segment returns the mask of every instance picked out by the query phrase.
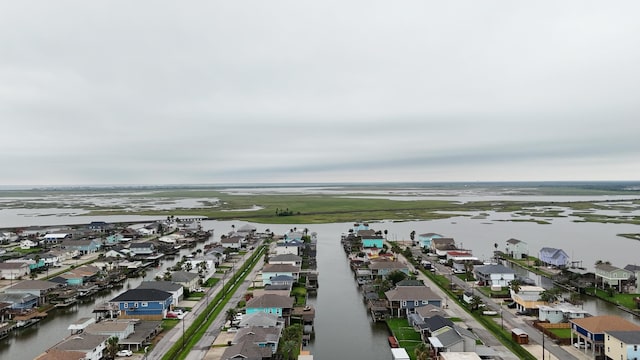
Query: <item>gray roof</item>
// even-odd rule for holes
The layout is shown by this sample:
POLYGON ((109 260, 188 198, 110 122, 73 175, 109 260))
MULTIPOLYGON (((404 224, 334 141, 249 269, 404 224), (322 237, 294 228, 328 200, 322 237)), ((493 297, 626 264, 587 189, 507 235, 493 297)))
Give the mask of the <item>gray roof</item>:
POLYGON ((12 286, 7 290, 46 290, 54 288, 61 286, 61 284, 49 281, 39 280, 24 280, 12 286))
POLYGON ((296 273, 300 271, 300 267, 295 266, 287 264, 265 264, 262 270, 264 272, 272 272, 276 273, 285 272, 296 273))
POLYGON ((512 239, 507 240, 507 243, 512 244, 525 243, 522 241, 514 238, 510 238, 512 239))
POLYGON ((0 293, 0 302, 11 303, 11 304, 28 302, 39 298, 36 296, 31 294, 17 293, 16 294, 12 293, 0 293))
POLYGON ((277 325, 278 321, 278 316, 271 314, 263 312, 257 312, 251 314, 245 315, 239 324, 239 327, 246 327, 250 326, 261 327, 273 327, 277 325))
POLYGON ((452 328, 448 328, 450 329, 443 330, 443 332, 436 335, 435 336, 440 342, 444 347, 450 347, 455 344, 460 342, 464 340, 463 339, 461 335, 456 331, 452 328))
POLYGON ((487 265, 474 267, 474 272, 476 272, 482 274, 490 275, 491 274, 515 274, 515 271, 501 264, 489 264, 491 265, 487 265))
POLYGON ((369 266, 370 269, 408 269, 407 265, 400 262, 394 261, 374 261, 376 262, 372 262, 369 266))
POLYGON ((302 261, 302 257, 292 254, 280 254, 282 255, 277 255, 273 257, 269 258, 269 262, 276 261, 293 261, 300 262, 302 261))
POLYGON ((224 353, 222 355, 221 360, 241 359, 246 360, 261 360, 264 358, 269 358, 273 355, 271 349, 264 347, 260 347, 252 342, 250 341, 244 341, 237 344, 235 344, 225 349, 224 353))
POLYGON ((95 349, 99 345, 107 340, 110 336, 106 335, 80 334, 72 336, 64 340, 53 347, 54 349, 72 351, 89 351, 95 349))
POLYGON ((384 293, 389 301, 415 300, 440 300, 442 299, 429 288, 423 285, 424 286, 398 286, 395 288, 384 293))
POLYGON ((156 289, 168 292, 172 292, 180 290, 183 286, 170 281, 144 281, 136 288, 143 289, 156 289))
POLYGON ((621 269, 615 266, 609 264, 603 263, 595 265, 595 269, 596 269, 607 272, 613 272, 621 269))
POLYGON ((432 332, 436 331, 444 327, 453 327, 454 323, 449 319, 443 317, 439 315, 436 315, 429 318, 425 318, 424 325, 421 329, 426 329, 432 332))
POLYGON ((246 308, 293 308, 294 299, 292 297, 276 295, 272 294, 264 294, 264 295, 252 298, 246 304, 246 308))
POLYGON ((165 291, 154 289, 141 289, 137 288, 128 290, 116 297, 109 302, 135 301, 164 301, 173 296, 170 293, 165 291))
POLYGON ((640 271, 640 266, 636 265, 629 264, 625 266, 624 269, 631 272, 635 272, 640 271))
POLYGON ((171 280, 174 282, 179 282, 186 283, 191 281, 198 277, 198 274, 184 271, 176 271, 171 274, 171 280))
POLYGON ((250 341, 254 343, 270 343, 277 344, 280 338, 281 328, 277 327, 266 327, 251 326, 239 329, 233 339, 232 343, 237 343, 245 341, 250 341))
POLYGON ((640 345, 640 331, 606 331, 606 333, 614 337, 624 343, 630 345, 640 345))

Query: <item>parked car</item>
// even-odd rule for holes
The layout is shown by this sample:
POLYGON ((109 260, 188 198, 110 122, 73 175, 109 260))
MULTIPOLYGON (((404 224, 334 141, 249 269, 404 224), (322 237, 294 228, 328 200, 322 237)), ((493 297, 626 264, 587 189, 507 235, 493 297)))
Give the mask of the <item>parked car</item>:
POLYGON ((531 315, 530 311, 526 310, 520 310, 522 311, 518 311, 514 314, 518 315, 525 316, 531 315))
POLYGON ((517 307, 517 303, 514 301, 515 302, 511 302, 507 304, 507 307, 513 309, 517 307))
POLYGON ((575 347, 579 349, 585 349, 585 346, 588 350, 590 347, 590 343, 586 343, 583 341, 578 341, 573 344, 574 346, 575 347))
POLYGON ((125 349, 118 351, 116 354, 116 356, 121 357, 131 357, 133 354, 134 353, 130 350, 125 349))

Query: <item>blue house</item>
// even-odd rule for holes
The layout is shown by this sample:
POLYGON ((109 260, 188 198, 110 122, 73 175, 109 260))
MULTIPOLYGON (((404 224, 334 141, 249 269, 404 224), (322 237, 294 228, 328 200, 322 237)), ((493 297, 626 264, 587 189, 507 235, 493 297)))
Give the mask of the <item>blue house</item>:
POLYGON ((421 248, 426 249, 430 249, 431 247, 432 239, 437 238, 442 238, 443 236, 439 234, 433 233, 426 233, 422 234, 418 234, 418 241, 421 248))
POLYGON ((173 301, 173 297, 171 293, 165 291, 154 289, 143 289, 138 288, 131 289, 112 299, 110 303, 116 305, 120 311, 120 318, 134 318, 144 320, 162 320, 166 315, 173 301))
POLYGON ((289 316, 293 307, 294 299, 291 297, 272 294, 266 294, 250 299, 246 304, 246 314, 248 315, 259 312, 263 312, 276 315, 280 317, 289 316))
POLYGON ((37 307, 39 297, 32 294, 24 293, 0 293, 0 303, 6 303, 11 304, 9 308, 16 310, 25 310, 37 307))
POLYGON ((114 234, 107 236, 105 239, 105 244, 109 245, 113 245, 118 244, 121 242, 122 242, 126 241, 124 236, 121 234, 114 234))
POLYGON ((84 239, 82 240, 65 240, 61 243, 61 247, 68 250, 77 250, 81 254, 87 254, 94 253, 100 249, 101 245, 100 241, 93 239, 84 239))
POLYGON ((409 314, 414 313, 416 308, 428 305, 433 305, 437 307, 441 307, 442 299, 434 293, 431 289, 423 285, 421 286, 397 286, 393 289, 386 292, 385 296, 388 300, 392 316, 403 317, 409 314))
POLYGON ((552 248, 548 247, 542 247, 539 252, 539 259, 544 263, 549 265, 553 265, 559 267, 563 267, 567 265, 569 261, 569 256, 561 249, 552 248))

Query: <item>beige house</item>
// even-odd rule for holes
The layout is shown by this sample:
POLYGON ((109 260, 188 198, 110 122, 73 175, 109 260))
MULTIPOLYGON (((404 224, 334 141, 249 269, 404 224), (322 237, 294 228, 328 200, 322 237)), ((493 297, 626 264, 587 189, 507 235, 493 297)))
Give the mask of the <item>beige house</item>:
POLYGON ((510 289, 511 297, 517 305, 517 308, 522 311, 528 310, 529 311, 537 311, 539 307, 543 305, 547 305, 547 303, 540 300, 540 294, 546 290, 542 287, 536 286, 520 286, 519 290, 517 293, 512 290, 514 289, 510 289))
POLYGON ((4 262, 0 264, 0 279, 14 280, 21 279, 29 275, 30 271, 29 264, 26 262, 4 262))

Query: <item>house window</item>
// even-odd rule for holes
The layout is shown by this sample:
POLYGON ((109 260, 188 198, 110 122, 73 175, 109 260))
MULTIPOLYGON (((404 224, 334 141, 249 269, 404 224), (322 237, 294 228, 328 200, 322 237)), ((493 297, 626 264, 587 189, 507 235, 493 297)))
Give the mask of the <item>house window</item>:
POLYGON ((141 307, 148 307, 148 302, 141 302, 141 307))
POLYGON ((128 308, 128 303, 124 303, 123 306, 125 309, 128 308))
POLYGON ((136 302, 132 305, 134 305, 134 308, 138 308, 138 303, 136 302))
POLYGON ((401 303, 401 307, 405 307, 407 306, 407 302, 406 300, 402 300, 401 303))

